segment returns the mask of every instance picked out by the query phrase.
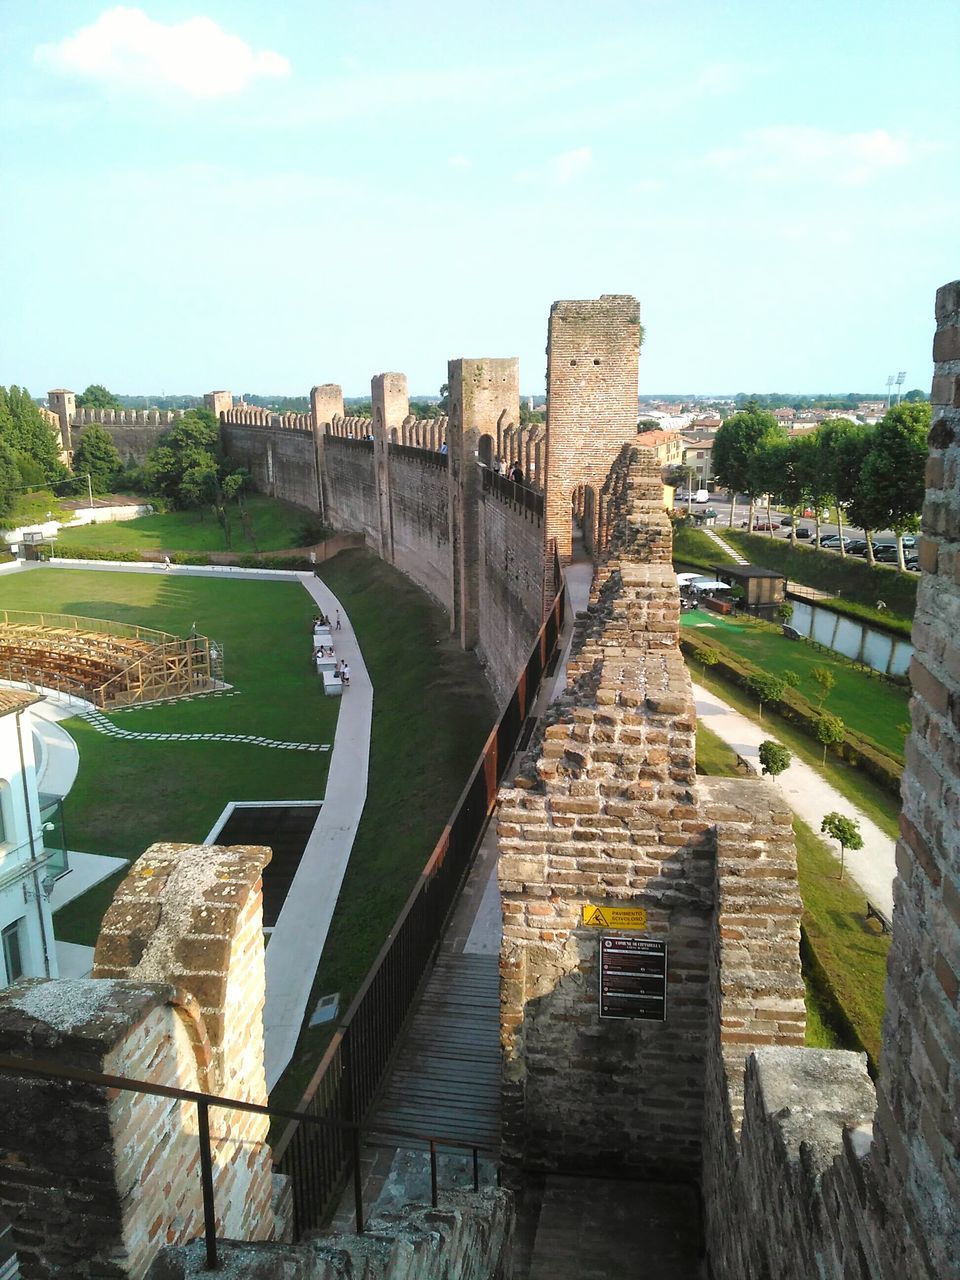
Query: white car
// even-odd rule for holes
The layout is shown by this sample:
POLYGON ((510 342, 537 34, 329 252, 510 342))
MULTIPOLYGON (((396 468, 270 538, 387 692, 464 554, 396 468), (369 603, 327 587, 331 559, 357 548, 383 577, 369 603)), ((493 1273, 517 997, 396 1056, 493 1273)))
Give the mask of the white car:
POLYGON ((694 504, 706 504, 710 499, 709 491, 705 489, 698 489, 693 498, 694 504))

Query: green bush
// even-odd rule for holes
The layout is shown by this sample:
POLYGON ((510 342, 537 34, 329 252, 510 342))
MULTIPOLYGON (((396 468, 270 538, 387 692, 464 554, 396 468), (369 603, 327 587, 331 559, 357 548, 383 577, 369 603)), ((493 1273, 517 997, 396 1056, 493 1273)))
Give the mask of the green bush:
POLYGON ((56 557, 95 561, 111 561, 136 562, 142 559, 137 552, 105 548, 93 548, 82 546, 75 546, 58 540, 55 544, 53 553, 56 557))
POLYGON ((778 539, 724 528, 723 536, 752 562, 784 573, 788 579, 842 596, 842 601, 831 602, 837 610, 901 633, 905 624, 909 634, 909 621, 915 613, 919 575, 899 573, 896 568, 882 565, 872 567, 858 557, 841 557, 837 554, 799 545, 795 547, 778 539), (879 599, 887 605, 886 610, 879 611, 874 607, 879 599), (859 607, 856 612, 848 608, 852 604, 859 607))
MULTIPOLYGON (((899 797, 902 765, 865 736, 845 726, 844 738, 830 751, 860 769, 893 795, 899 797)), ((682 631, 680 643, 682 651, 702 661, 702 653, 709 650, 719 655, 717 661, 711 664, 711 671, 756 696, 755 687, 751 682, 766 674, 755 664, 734 654, 714 638, 707 640, 693 630, 682 631)), ((816 725, 823 715, 797 690, 786 684, 780 696, 764 702, 765 709, 773 710, 788 722, 795 725, 818 743, 816 725)))

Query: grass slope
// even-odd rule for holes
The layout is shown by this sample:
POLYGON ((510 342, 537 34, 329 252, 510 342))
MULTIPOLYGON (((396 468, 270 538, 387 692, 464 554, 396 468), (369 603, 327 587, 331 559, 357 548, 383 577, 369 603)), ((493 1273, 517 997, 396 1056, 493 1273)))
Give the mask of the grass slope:
POLYGON ((799 691, 815 705, 820 701, 819 687, 810 674, 816 668, 828 668, 837 682, 824 702, 824 712, 841 717, 846 725, 867 737, 902 762, 904 751, 904 725, 908 720, 909 690, 868 675, 842 656, 814 649, 813 645, 785 638, 778 627, 759 620, 741 616, 731 620, 704 610, 695 610, 682 615, 682 626, 694 628, 701 637, 715 639, 732 652, 750 660, 766 673, 781 675, 790 671, 800 677, 799 691))
POLYGON ((720 564, 734 563, 733 557, 714 542, 704 531, 686 523, 674 524, 673 535, 673 558, 675 562, 712 572, 713 566, 720 564))
MULTIPOLYGON (((257 582, 212 580, 174 575, 45 569, 0 579, 0 607, 44 609, 146 625, 185 635, 194 623, 223 647, 226 678, 238 691, 235 697, 209 697, 116 714, 113 723, 130 731, 256 734, 286 741, 333 742, 339 703, 325 697, 310 664, 310 621, 316 609, 301 585, 288 581, 257 582)), ((195 841, 203 838, 227 802, 238 799, 314 799, 324 794, 329 753, 299 753, 231 743, 171 743, 107 738, 79 718, 65 723, 80 748, 80 772, 64 808, 70 847, 135 858, 154 840, 195 841)), ((101 918, 84 901, 57 915, 57 934, 66 940, 91 943, 101 918)))
MULTIPOLYGON (((497 714, 494 702, 474 657, 461 651, 450 636, 447 616, 403 576, 365 551, 352 551, 340 554, 322 568, 323 578, 344 604, 359 638, 375 691, 368 797, 308 1008, 324 993, 340 992, 342 1015, 369 968, 438 839, 497 714)), ((294 1059, 270 1097, 276 1106, 289 1106, 298 1102, 322 1055, 334 1028, 304 1029, 294 1059)))
MULTIPOLYGON (((212 514, 207 513, 202 520, 197 512, 172 512, 141 517, 133 520, 86 526, 62 530, 57 543, 59 553, 65 555, 73 548, 130 551, 222 551, 226 549, 222 529, 212 514)), ((244 534, 237 509, 231 507, 232 550, 238 552, 273 551, 302 545, 303 534, 310 519, 307 513, 291 505, 258 495, 252 495, 247 502, 257 542, 257 548, 244 534)))

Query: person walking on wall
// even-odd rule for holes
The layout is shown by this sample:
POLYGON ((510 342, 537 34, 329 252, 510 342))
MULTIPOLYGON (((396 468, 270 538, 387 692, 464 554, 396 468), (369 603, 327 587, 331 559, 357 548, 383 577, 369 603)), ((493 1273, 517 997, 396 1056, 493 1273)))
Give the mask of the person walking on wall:
POLYGON ((341 628, 341 620, 339 610, 336 610, 336 615, 335 630, 340 632, 341 628))
POLYGON ((165 572, 170 570, 171 566, 170 556, 165 554, 163 563, 165 572))
POLYGON ((350 680, 350 671, 349 666, 346 660, 344 660, 341 665, 340 676, 342 684, 345 687, 349 686, 350 680))

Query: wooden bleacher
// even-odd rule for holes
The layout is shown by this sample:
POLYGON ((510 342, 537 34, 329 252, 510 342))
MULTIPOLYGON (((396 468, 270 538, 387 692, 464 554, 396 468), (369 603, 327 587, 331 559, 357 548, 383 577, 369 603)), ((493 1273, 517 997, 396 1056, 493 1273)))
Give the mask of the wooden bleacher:
POLYGON ((105 709, 206 691, 215 687, 209 638, 194 634, 185 638, 152 629, 68 615, 0 611, 0 679, 53 689, 90 701, 98 708, 105 709))

